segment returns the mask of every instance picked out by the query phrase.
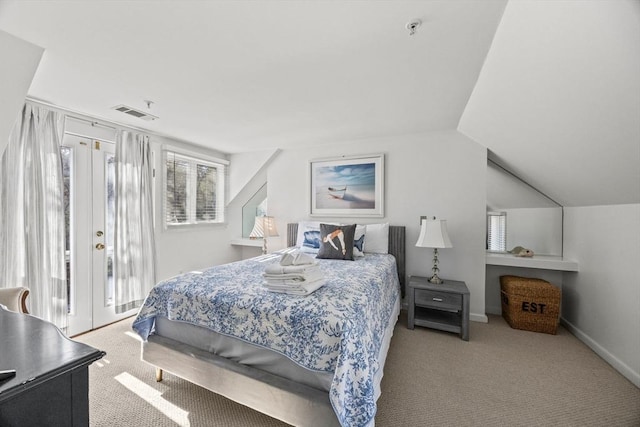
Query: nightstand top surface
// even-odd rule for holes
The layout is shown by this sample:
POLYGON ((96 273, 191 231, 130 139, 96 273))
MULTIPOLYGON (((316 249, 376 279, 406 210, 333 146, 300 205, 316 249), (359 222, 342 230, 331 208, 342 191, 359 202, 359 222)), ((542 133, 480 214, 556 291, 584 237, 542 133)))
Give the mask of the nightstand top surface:
POLYGON ((429 290, 449 292, 453 292, 461 294, 469 294, 469 290, 465 283, 466 282, 446 279, 445 278, 443 283, 439 284, 430 283, 427 277, 417 276, 411 276, 409 282, 409 287, 420 289, 425 289, 429 290))

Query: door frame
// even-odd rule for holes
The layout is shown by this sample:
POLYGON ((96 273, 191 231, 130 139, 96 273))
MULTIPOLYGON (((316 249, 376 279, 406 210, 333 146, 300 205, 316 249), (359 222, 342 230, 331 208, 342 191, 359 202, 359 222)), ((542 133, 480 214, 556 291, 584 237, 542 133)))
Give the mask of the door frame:
POLYGON ((71 294, 68 335, 72 336, 107 325, 135 314, 136 308, 116 315, 114 301, 106 305, 105 291, 107 284, 106 278, 108 246, 106 240, 107 235, 106 224, 106 184, 108 177, 105 159, 107 154, 115 154, 115 142, 90 138, 71 133, 65 133, 61 146, 71 146, 73 150, 72 186, 74 193, 71 199, 70 214, 70 255, 75 258, 71 260, 71 294), (97 249, 98 244, 105 245, 104 249, 97 249), (98 231, 103 232, 102 236, 97 235, 98 231))

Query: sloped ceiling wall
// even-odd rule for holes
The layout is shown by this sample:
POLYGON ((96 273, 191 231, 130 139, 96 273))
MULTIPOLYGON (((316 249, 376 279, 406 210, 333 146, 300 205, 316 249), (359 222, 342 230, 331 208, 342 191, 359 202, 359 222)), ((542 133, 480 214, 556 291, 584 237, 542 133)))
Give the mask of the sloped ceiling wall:
POLYGON ((488 162, 486 179, 487 193, 487 209, 494 211, 509 209, 546 208, 554 208, 559 206, 554 201, 549 199, 543 194, 515 178, 499 167, 492 162, 488 162))
POLYGON ((4 152, 13 126, 24 104, 24 100, 43 53, 44 49, 20 39, 0 30, 0 50, 3 64, 0 68, 0 155, 4 152))
POLYGON ((640 203, 640 1, 510 1, 507 6, 479 78, 457 129, 490 149, 490 156, 511 171, 565 206, 580 206, 640 203))

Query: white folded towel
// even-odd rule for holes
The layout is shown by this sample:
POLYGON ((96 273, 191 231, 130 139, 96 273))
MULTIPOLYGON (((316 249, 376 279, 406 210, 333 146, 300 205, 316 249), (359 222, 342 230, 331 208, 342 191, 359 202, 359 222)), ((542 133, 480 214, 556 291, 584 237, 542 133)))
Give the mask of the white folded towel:
POLYGON ((310 282, 318 280, 323 278, 322 272, 318 269, 303 274, 299 273, 275 274, 271 274, 263 273, 263 276, 267 282, 275 284, 292 284, 310 282))
POLYGON ((289 274, 294 273, 301 274, 305 274, 319 269, 319 266, 316 262, 311 264, 295 265, 288 265, 284 266, 279 264, 270 264, 265 267, 265 274, 289 274))
POLYGON ((316 280, 301 282, 294 282, 288 283, 285 281, 276 281, 278 280, 264 281, 263 286, 269 289, 280 290, 285 290, 300 289, 304 286, 309 286, 307 285, 313 284, 319 281, 323 281, 325 279, 316 279, 316 280))
POLYGON ((297 265, 313 264, 315 262, 314 258, 307 254, 298 250, 291 252, 283 254, 280 261, 280 265, 284 266, 297 265))
POLYGON ((312 293, 324 285, 325 283, 324 279, 321 279, 310 282, 307 282, 298 286, 283 286, 269 285, 265 283, 265 287, 268 291, 278 293, 282 293, 290 295, 306 296, 312 293))

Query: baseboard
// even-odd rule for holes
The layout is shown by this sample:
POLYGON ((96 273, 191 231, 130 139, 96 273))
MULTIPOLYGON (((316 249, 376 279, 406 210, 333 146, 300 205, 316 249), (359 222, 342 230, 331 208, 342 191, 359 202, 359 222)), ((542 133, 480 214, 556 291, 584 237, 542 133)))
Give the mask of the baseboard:
POLYGON ((485 308, 485 312, 488 314, 501 315, 502 313, 502 307, 500 306, 486 306, 485 308))
POLYGON ((565 319, 561 317, 561 323, 564 327, 592 350, 637 387, 640 388, 640 373, 634 371, 627 365, 613 355, 607 350, 586 334, 565 319))
POLYGON ((485 323, 488 323, 488 317, 484 314, 482 314, 470 313, 469 317, 470 321, 485 323))

